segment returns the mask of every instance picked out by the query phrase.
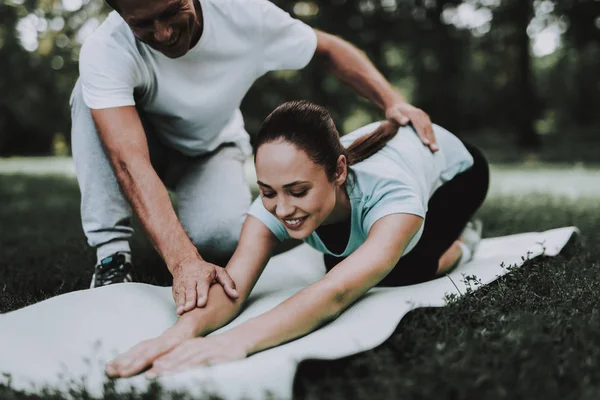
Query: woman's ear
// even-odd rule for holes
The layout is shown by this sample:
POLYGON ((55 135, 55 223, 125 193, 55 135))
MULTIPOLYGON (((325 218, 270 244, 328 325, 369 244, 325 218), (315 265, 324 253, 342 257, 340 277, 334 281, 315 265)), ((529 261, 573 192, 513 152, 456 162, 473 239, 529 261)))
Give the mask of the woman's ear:
POLYGON ((337 162, 335 179, 336 185, 340 186, 345 183, 347 176, 347 159, 345 155, 340 155, 338 158, 337 162))

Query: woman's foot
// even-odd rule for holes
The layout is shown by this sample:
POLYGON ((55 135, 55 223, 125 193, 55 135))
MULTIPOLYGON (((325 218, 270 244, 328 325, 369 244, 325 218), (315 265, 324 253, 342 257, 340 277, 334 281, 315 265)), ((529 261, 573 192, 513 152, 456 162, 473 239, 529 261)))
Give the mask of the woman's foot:
POLYGON ((482 238, 482 234, 483 224, 480 219, 475 219, 468 222, 466 226, 462 232, 460 236, 459 241, 464 244, 467 249, 469 253, 467 259, 464 258, 460 261, 466 262, 470 261, 473 257, 480 243, 482 238))
POLYGON ((471 260, 481 240, 482 229, 483 225, 481 220, 477 220, 469 221, 460 236, 440 258, 436 275, 440 276, 451 273, 456 268, 465 264, 471 260))

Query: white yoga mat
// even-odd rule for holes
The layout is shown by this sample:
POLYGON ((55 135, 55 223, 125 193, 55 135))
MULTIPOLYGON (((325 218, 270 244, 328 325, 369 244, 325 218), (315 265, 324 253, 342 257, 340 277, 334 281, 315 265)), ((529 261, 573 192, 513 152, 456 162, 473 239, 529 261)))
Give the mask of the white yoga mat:
MULTIPOLYGON (((162 377, 158 380, 163 388, 186 392, 192 395, 214 392, 227 399, 262 398, 269 392, 282 399, 291 398, 293 379, 298 363, 305 359, 335 359, 371 349, 383 343, 393 332, 404 315, 414 308, 445 306, 447 294, 463 295, 468 289, 464 277, 475 275, 484 286, 506 273, 509 265, 521 265, 525 259, 541 255, 552 256, 557 255, 577 229, 572 226, 539 233, 527 233, 483 240, 473 260, 447 277, 417 285, 399 288, 375 288, 333 322, 298 340, 257 354, 240 361, 208 367, 198 368, 174 375, 162 377)), ((70 293, 56 297, 10 313, 0 315, 0 373, 10 373, 12 388, 35 392, 46 386, 65 390, 74 381, 84 386, 94 395, 100 396, 102 391, 104 362, 142 340, 159 335, 177 321, 170 288, 132 283, 70 293)), ((251 295, 248 305, 242 314, 224 329, 228 329, 275 306, 302 288, 321 278, 325 271, 321 255, 305 244, 272 259, 251 295)), ((150 382, 142 376, 117 381, 117 390, 128 390, 131 386, 144 390, 150 382)), ((481 285, 470 285, 474 291, 481 285)))

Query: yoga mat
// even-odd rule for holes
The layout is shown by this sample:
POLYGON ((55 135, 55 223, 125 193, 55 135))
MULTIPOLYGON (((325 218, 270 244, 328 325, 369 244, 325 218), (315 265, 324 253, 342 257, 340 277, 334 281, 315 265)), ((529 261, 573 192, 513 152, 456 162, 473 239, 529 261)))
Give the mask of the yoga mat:
MULTIPOLYGON (((374 288, 333 322, 302 338, 238 361, 209 367, 202 367, 157 379, 163 388, 198 395, 209 392, 216 393, 227 399, 250 398, 265 399, 267 392, 281 399, 291 398, 293 381, 298 363, 305 359, 335 359, 372 349, 385 341, 393 332, 404 315, 418 307, 440 307, 446 305, 446 295, 464 295, 469 286, 473 291, 509 272, 507 266, 519 266, 526 260, 541 255, 556 256, 577 230, 574 226, 537 233, 526 233, 483 240, 472 261, 457 269, 448 276, 417 285, 398 288, 374 288), (468 284, 464 276, 475 276, 481 285, 468 284)), ((134 283, 128 283, 64 294, 0 316, 0 373, 11 374, 0 378, 4 383, 10 379, 13 388, 33 392, 40 391, 44 386, 65 390, 74 384, 87 388, 92 395, 101 396, 104 379, 104 364, 114 356, 141 341, 159 335, 177 320, 170 288, 134 283)), ((252 293, 247 306, 240 316, 222 330, 226 330, 272 308, 304 287, 321 278, 325 272, 322 255, 306 245, 301 246, 275 257, 270 261, 252 293)), ((133 387, 143 391, 150 382, 141 375, 132 378, 118 380, 116 386, 118 391, 126 391, 133 387)))

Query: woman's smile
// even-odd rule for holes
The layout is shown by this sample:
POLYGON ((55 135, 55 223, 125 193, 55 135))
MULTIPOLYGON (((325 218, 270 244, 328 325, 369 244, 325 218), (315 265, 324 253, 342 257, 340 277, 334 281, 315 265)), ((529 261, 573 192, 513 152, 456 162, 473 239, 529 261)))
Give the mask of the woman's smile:
POLYGON ((309 215, 294 219, 282 219, 283 222, 287 229, 294 230, 298 230, 301 228, 308 217, 308 216, 309 215))

